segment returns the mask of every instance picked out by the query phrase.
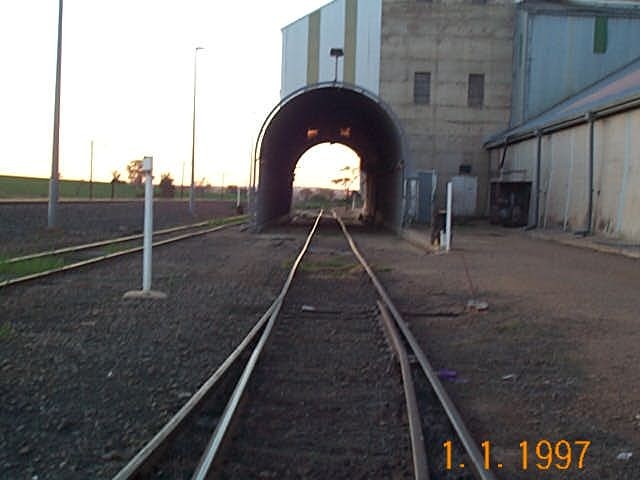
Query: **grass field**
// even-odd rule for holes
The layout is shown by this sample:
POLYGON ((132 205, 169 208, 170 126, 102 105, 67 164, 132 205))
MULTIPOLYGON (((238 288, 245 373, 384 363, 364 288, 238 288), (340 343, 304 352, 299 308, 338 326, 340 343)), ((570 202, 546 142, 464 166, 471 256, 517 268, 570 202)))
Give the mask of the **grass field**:
MULTIPOLYGON (((0 199, 48 199, 49 179, 41 178, 6 176, 0 175, 0 199)), ((76 180, 59 180, 59 194, 61 199, 89 199, 89 182, 76 180)), ((138 186, 126 183, 117 183, 114 187, 114 199, 140 198, 144 197, 144 186, 138 186)), ((112 184, 105 182, 93 182, 93 199, 111 199, 112 184)), ((225 191, 223 199, 216 186, 216 191, 196 192, 197 198, 220 199, 231 201, 236 199, 236 192, 225 191)), ((176 186, 175 198, 180 198, 180 187, 176 186)), ((184 199, 188 198, 188 187, 184 189, 184 199)), ((154 195, 159 197, 159 189, 156 185, 154 195)))
MULTIPOLYGON (((17 198, 22 198, 31 199, 48 197, 49 179, 41 178, 15 177, 11 176, 0 176, 0 198, 10 199, 17 198)), ((60 198, 89 198, 89 183, 84 181, 64 180, 60 180, 59 185, 60 198)), ((115 185, 114 193, 116 198, 134 198, 143 194, 143 188, 128 184, 120 183, 115 185)), ((93 197, 107 199, 111 197, 111 183, 93 182, 93 197)))

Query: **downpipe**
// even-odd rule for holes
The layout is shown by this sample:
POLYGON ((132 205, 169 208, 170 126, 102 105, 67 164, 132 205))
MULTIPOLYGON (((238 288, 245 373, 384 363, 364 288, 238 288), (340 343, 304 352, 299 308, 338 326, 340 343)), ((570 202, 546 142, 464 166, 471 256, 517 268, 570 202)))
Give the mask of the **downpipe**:
POLYGON ((536 166, 536 176, 535 219, 533 224, 525 227, 525 231, 530 231, 538 228, 539 221, 540 203, 540 194, 541 190, 540 186, 541 180, 541 162, 542 142, 542 138, 543 134, 541 130, 536 130, 537 143, 536 166))

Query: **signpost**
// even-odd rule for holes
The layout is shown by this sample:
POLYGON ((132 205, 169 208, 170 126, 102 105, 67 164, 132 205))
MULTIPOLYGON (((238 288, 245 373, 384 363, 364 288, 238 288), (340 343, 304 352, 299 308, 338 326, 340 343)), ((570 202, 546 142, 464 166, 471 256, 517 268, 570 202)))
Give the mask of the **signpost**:
POLYGON ((154 299, 162 299, 166 298, 166 294, 156 291, 151 290, 152 276, 153 216, 153 183, 152 168, 153 158, 148 156, 143 158, 143 172, 145 176, 145 201, 144 224, 143 257, 143 278, 141 291, 129 291, 124 294, 125 299, 135 298, 154 299))

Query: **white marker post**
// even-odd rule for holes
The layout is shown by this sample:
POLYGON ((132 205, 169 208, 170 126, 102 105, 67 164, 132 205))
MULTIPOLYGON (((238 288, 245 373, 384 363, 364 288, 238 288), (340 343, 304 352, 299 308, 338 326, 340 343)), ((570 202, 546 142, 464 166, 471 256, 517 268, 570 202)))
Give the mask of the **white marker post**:
POLYGON ((447 187, 447 194, 446 217, 445 244, 446 251, 450 251, 451 247, 451 239, 452 217, 452 182, 448 182, 447 187))
POLYGON ((153 223, 153 182, 152 169, 153 157, 144 157, 142 170, 145 176, 145 200, 144 223, 143 256, 143 285, 141 291, 130 291, 124 294, 124 298, 135 298, 158 299, 166 298, 166 294, 151 290, 152 271, 153 223))

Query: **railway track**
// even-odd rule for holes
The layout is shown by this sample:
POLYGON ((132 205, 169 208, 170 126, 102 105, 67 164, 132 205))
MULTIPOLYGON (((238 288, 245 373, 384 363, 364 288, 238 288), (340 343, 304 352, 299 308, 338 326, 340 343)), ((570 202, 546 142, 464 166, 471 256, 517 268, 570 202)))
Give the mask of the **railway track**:
MULTIPOLYGON (((142 251, 143 247, 141 243, 144 234, 136 234, 106 240, 14 257, 0 262, 0 288, 27 282, 126 255, 142 251)), ((234 225, 238 225, 246 221, 245 216, 227 218, 220 221, 207 221, 158 230, 154 232, 154 247, 160 246, 215 232, 234 225)))
POLYGON ((332 219, 319 213, 279 295, 232 354, 175 415, 113 478, 119 480, 144 478, 203 479, 218 476, 226 478, 416 478, 466 478, 495 479, 492 473, 484 468, 483 457, 427 359, 370 266, 366 262, 341 219, 332 219), (424 427, 429 428, 434 412, 426 414, 417 399, 413 379, 417 375, 432 388, 438 406, 430 406, 459 438, 453 439, 456 461, 465 461, 466 471, 453 474, 433 457, 443 445, 425 445, 424 427), (399 364, 401 375, 389 375, 397 366, 389 357, 385 336, 399 364))

